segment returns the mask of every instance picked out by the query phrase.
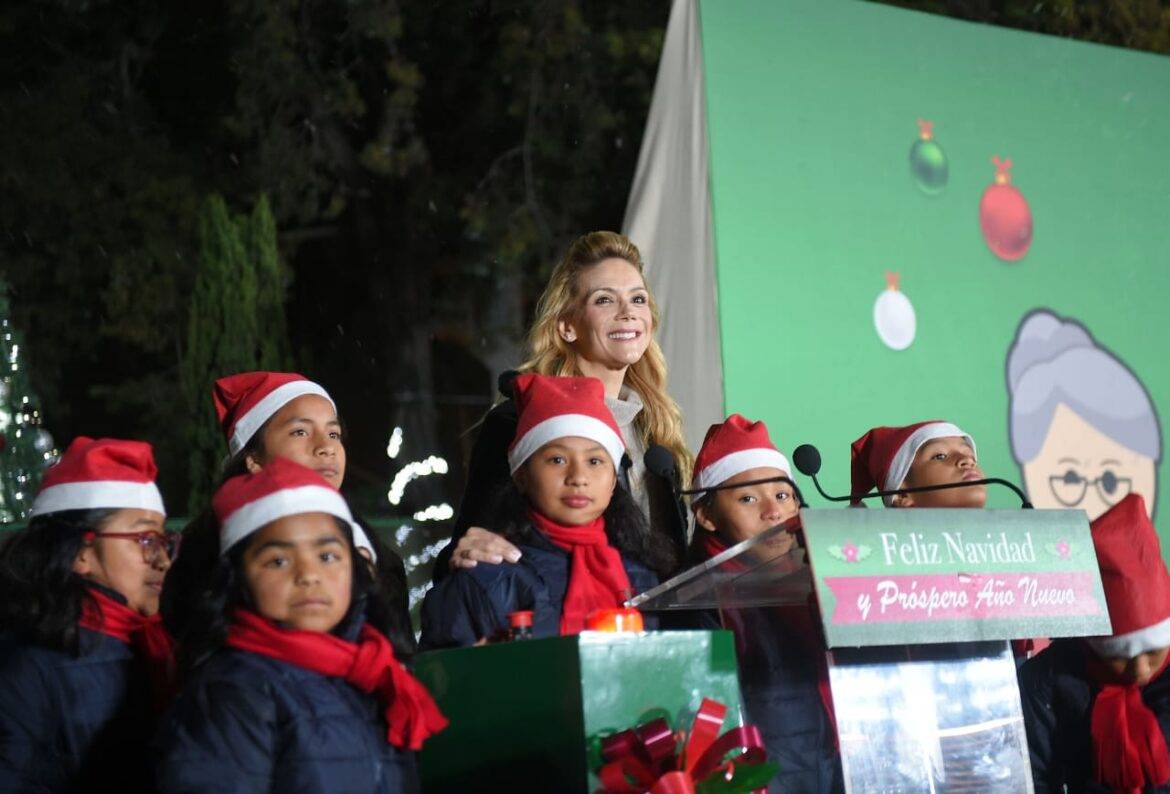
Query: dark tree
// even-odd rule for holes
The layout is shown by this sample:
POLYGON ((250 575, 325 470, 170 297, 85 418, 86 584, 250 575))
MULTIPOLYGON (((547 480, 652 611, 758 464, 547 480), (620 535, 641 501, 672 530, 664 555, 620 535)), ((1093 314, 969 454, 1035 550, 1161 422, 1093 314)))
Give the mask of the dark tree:
POLYGON ((224 374, 264 369, 279 369, 285 361, 280 352, 284 347, 283 285, 280 280, 274 228, 264 198, 258 202, 251 216, 232 217, 223 199, 217 195, 208 199, 201 214, 199 227, 200 247, 199 265, 189 306, 186 344, 182 359, 182 382, 189 418, 187 424, 191 482, 187 507, 193 515, 206 504, 227 451, 211 402, 212 381, 224 374))

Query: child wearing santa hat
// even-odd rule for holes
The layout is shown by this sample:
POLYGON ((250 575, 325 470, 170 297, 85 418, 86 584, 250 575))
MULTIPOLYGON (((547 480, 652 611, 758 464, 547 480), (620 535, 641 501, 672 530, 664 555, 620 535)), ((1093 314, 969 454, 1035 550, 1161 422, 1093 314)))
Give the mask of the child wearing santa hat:
POLYGON ((389 640, 365 619, 369 603, 381 597, 353 539, 357 529, 344 498, 321 474, 282 458, 275 458, 256 471, 229 479, 216 493, 213 502, 219 533, 219 561, 193 617, 189 640, 200 661, 162 730, 159 785, 164 791, 209 792, 240 790, 322 792, 331 791, 415 792, 419 789, 414 755, 426 739, 447 725, 427 691, 400 663, 389 640))
POLYGON ((174 538, 164 531, 165 510, 155 480, 157 471, 149 443, 80 437, 71 443, 57 464, 45 472, 27 527, 10 534, 0 552, 0 791, 64 791, 96 786, 124 791, 152 790, 152 772, 145 749, 151 740, 156 714, 169 697, 173 668, 170 639, 157 616, 160 590, 174 555, 174 538))
MULTIPOLYGON (((741 689, 750 720, 763 732, 769 759, 778 761, 780 769, 770 786, 779 791, 833 792, 843 790, 825 656, 826 650, 814 605, 804 603, 782 607, 721 610, 710 627, 727 627, 735 633, 741 689)), ((694 563, 705 561, 736 545, 797 516, 800 504, 790 483, 775 481, 703 492, 692 503, 697 525, 690 552, 694 563)), ((765 424, 734 413, 723 422, 710 426, 696 460, 692 489, 697 490, 790 476, 789 460, 774 446, 765 424)), ((765 551, 768 560, 790 551, 798 541, 795 527, 774 537, 765 551)), ((725 571, 749 566, 735 560, 724 564, 725 571)))
POLYGON ((1130 494, 1092 522, 1091 529, 1112 629, 1111 636, 1082 639, 1060 639, 1020 668, 1021 693, 1036 791, 1170 791, 1170 754, 1166 748, 1170 729, 1170 675, 1164 674, 1170 654, 1170 576, 1162 557, 1159 541, 1140 494, 1130 494))
MULTIPOLYGON (((952 423, 939 420, 931 420, 902 427, 875 427, 853 442, 851 449, 851 473, 853 505, 862 504, 860 497, 875 488, 883 491, 970 482, 984 479, 984 474, 978 463, 976 445, 972 436, 952 423)), ((899 494, 881 497, 887 506, 897 508, 985 508, 988 486, 980 484, 924 492, 899 494)), ((1021 660, 1040 652, 1050 643, 1046 637, 1012 640, 1013 653, 1021 660)))
MULTIPOLYGON (((247 472, 255 473, 274 459, 289 459, 313 470, 335 488, 341 488, 346 469, 346 454, 340 418, 333 399, 321 385, 295 373, 256 371, 227 376, 216 381, 211 396, 229 451, 220 483, 247 472)), ((163 616, 180 643, 179 654, 184 668, 188 667, 184 638, 188 605, 192 603, 218 558, 218 539, 214 515, 208 506, 183 531, 184 554, 171 571, 162 606, 163 616)), ((405 570, 400 557, 358 523, 353 534, 360 553, 375 567, 376 579, 386 596, 387 615, 368 615, 369 619, 391 638, 400 654, 409 656, 414 650, 414 639, 409 619, 405 570)))
MULTIPOLYGON (((698 528, 692 540, 692 555, 705 559, 781 523, 797 514, 799 506, 793 487, 787 482, 769 482, 737 488, 726 488, 701 494, 691 503, 698 528)), ((710 426, 697 458, 691 489, 697 490, 778 477, 790 477, 788 460, 775 447, 763 422, 753 422, 733 413, 723 422, 710 426)), ((792 535, 783 535, 776 541, 786 547, 781 553, 795 541, 792 535)))
MULTIPOLYGON (((855 504, 860 504, 860 497, 875 488, 882 491, 957 483, 982 479, 983 474, 978 464, 975 443, 971 435, 950 422, 932 420, 901 427, 875 427, 853 443, 851 451, 852 494, 855 504)), ((986 484, 925 492, 884 496, 883 500, 888 507, 981 508, 985 506, 987 495, 986 484)))
POLYGON ((472 645, 502 633, 509 625, 509 613, 533 611, 533 636, 567 635, 582 632, 592 611, 619 607, 626 599, 658 583, 658 574, 672 568, 676 559, 671 547, 658 533, 650 533, 639 508, 617 483, 617 467, 625 448, 617 424, 605 404, 602 382, 594 378, 545 376, 531 373, 517 376, 514 388, 519 414, 518 428, 507 453, 512 479, 497 497, 493 527, 523 551, 515 565, 479 566, 450 573, 429 592, 422 608, 422 648, 472 645))

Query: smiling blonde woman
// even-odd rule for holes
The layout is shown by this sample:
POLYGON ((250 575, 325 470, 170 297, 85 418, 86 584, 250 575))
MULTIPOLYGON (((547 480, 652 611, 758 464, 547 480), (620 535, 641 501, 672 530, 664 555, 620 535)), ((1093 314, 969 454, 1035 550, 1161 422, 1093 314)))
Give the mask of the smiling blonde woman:
MULTIPOLYGON (((519 367, 520 372, 595 377, 604 383, 607 405, 616 418, 628 450, 628 460, 623 463, 621 480, 650 521, 651 531, 665 533, 676 547, 681 561, 687 534, 685 514, 671 495, 669 484, 644 468, 643 455, 651 444, 661 445, 672 453, 682 482, 689 481, 693 457, 685 445, 680 408, 667 392, 666 361, 654 335, 659 323, 659 313, 644 278, 641 253, 628 238, 615 232, 599 231, 577 237, 553 272, 537 307, 536 318, 527 336, 528 359, 519 367)), ((466 489, 447 556, 435 567, 438 577, 449 567, 472 567, 480 562, 497 563, 518 560, 519 550, 483 525, 493 497, 509 479, 506 451, 516 429, 516 409, 509 398, 492 408, 482 424, 471 456, 466 489)))

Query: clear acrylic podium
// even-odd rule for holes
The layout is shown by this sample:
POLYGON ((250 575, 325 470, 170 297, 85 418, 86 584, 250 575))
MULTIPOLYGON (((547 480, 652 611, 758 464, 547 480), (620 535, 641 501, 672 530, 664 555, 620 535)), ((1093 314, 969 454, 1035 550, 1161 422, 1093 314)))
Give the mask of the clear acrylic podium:
MULTIPOLYGON (((849 792, 1032 792, 1032 782, 1013 656, 1006 640, 828 648, 827 657, 844 784, 849 792)), ((799 519, 766 531, 632 599, 629 604, 644 611, 709 610, 719 614, 725 626, 745 623, 727 619, 729 611, 753 612, 816 603, 814 581, 805 547, 798 542, 799 519)), ((768 636, 752 636, 739 642, 764 643, 777 640, 768 636)))

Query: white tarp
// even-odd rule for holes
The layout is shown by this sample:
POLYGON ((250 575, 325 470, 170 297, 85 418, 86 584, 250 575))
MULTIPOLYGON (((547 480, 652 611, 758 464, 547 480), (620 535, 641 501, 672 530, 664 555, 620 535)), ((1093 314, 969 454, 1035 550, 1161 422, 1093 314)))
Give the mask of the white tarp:
POLYGON ((712 213, 711 208, 702 49, 698 0, 674 0, 669 20, 645 133, 623 225, 624 231, 640 249, 646 263, 648 279, 664 320, 657 336, 668 361, 670 392, 683 408, 688 443, 696 453, 708 425, 723 419, 724 404, 712 213))

